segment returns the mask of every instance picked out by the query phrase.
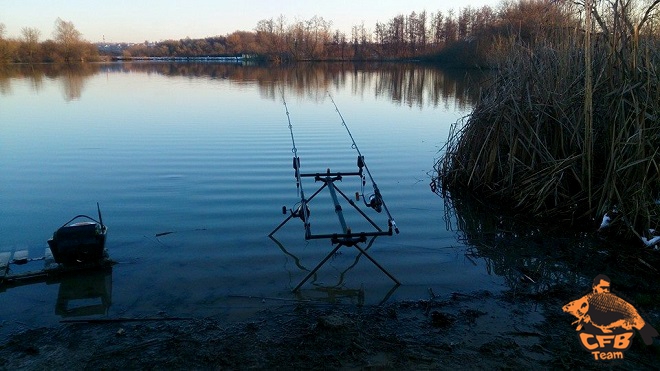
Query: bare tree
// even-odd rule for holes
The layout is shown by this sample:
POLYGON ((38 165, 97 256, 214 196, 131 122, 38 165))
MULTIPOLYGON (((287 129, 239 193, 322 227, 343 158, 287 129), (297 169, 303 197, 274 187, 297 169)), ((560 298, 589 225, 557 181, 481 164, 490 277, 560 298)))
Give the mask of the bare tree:
POLYGON ((335 47, 334 53, 331 56, 335 58, 339 57, 343 61, 346 57, 346 48, 348 44, 347 37, 345 33, 336 30, 333 35, 332 39, 332 43, 335 47))
POLYGON ((281 14, 275 21, 275 32, 277 36, 277 43, 276 47, 277 53, 281 55, 285 53, 286 49, 286 20, 285 16, 281 14))
POLYGON ((63 20, 60 18, 56 18, 54 36, 55 41, 59 43, 62 50, 63 57, 66 62, 70 62, 76 60, 81 60, 84 56, 82 52, 83 51, 82 44, 82 34, 77 30, 72 22, 63 20))
POLYGON ((260 48, 259 52, 266 54, 272 53, 275 51, 278 37, 275 32, 275 21, 271 18, 262 20, 257 23, 257 27, 255 28, 257 40, 259 44, 260 48))
POLYGON ((454 18, 454 10, 449 10, 444 22, 443 27, 443 34, 445 45, 455 42, 457 39, 458 27, 454 18))
POLYGON ((405 17, 402 15, 398 15, 392 19, 389 23, 388 32, 388 38, 391 45, 394 56, 400 56, 402 51, 405 45, 405 17))
POLYGON ((660 0, 610 0, 608 1, 591 1, 589 2, 581 1, 577 3, 587 7, 587 3, 592 3, 591 12, 595 20, 605 35, 609 36, 608 40, 613 51, 620 55, 630 49, 635 56, 639 46, 640 35, 649 27, 649 33, 653 33, 652 28, 658 21, 660 17, 660 0))
POLYGON ((413 11, 407 18, 405 23, 405 27, 406 31, 405 33, 407 42, 408 42, 410 49, 410 55, 412 56, 416 54, 417 44, 417 24, 418 24, 416 12, 413 11))
POLYGON ((432 14, 431 26, 432 42, 435 47, 439 47, 444 40, 443 33, 444 35, 444 30, 443 26, 444 22, 444 17, 443 12, 439 11, 433 15, 432 14))
POLYGON ((421 51, 424 52, 426 48, 428 40, 427 14, 425 10, 419 13, 417 21, 418 21, 417 28, 418 36, 417 36, 420 46, 421 51))
POLYGON ((461 40, 465 40, 470 36, 473 25, 474 12, 471 6, 468 5, 467 7, 463 8, 459 11, 458 22, 458 38, 461 40))
POLYGON ((29 27, 23 27, 21 31, 21 33, 23 37, 23 41, 27 43, 35 44, 39 42, 39 38, 41 34, 41 31, 35 28, 29 27))
POLYGON ((363 57, 360 49, 359 44, 360 26, 354 25, 351 29, 351 42, 353 46, 353 52, 354 58, 359 59, 363 57))
POLYGON ((23 48, 23 52, 27 61, 31 63, 38 61, 40 59, 39 52, 40 49, 39 40, 41 33, 38 29, 30 27, 24 27, 21 31, 22 36, 23 48))
POLYGON ((474 19, 472 27, 472 35, 478 37, 486 34, 488 28, 494 26, 496 20, 496 16, 494 11, 489 6, 485 5, 479 9, 474 12, 474 19))
POLYGON ((331 40, 331 33, 330 33, 332 22, 330 21, 326 21, 323 17, 315 16, 305 22, 306 28, 305 42, 308 55, 313 59, 317 59, 323 56, 325 49, 325 45, 331 40))
POLYGON ((13 56, 15 48, 15 44, 12 40, 8 40, 4 39, 5 31, 6 29, 4 24, 0 22, 0 63, 7 62, 12 60, 14 56, 13 56))

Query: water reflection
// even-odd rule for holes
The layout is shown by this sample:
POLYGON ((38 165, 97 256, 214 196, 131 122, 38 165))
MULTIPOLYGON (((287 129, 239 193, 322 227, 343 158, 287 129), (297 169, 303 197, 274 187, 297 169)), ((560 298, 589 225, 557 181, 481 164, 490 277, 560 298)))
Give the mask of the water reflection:
POLYGON ((654 270, 648 268, 650 261, 653 265, 657 258, 634 247, 625 246, 602 239, 598 235, 563 229, 550 225, 533 224, 513 215, 505 214, 485 206, 482 202, 466 197, 449 197, 445 200, 446 212, 445 220, 454 220, 456 224, 448 227, 457 231, 459 239, 469 246, 465 257, 474 262, 479 259, 483 259, 487 266, 488 273, 503 276, 513 295, 553 296, 558 295, 565 298, 585 287, 591 287, 591 280, 597 275, 603 273, 616 277, 617 285, 622 292, 642 298, 651 295, 656 295, 657 281, 654 270))
MULTIPOLYGON (((43 274, 23 275, 27 278, 0 282, 0 292, 25 286, 38 284, 59 285, 57 297, 54 307, 54 313, 63 318, 98 315, 107 315, 112 302, 112 266, 105 266, 89 270, 80 270, 62 273, 55 273, 51 271, 48 275, 44 269, 43 274)), ((52 270, 56 264, 51 260, 47 259, 45 265, 52 270)), ((28 268, 28 273, 40 272, 32 268, 28 268)))
POLYGON ((311 100, 322 100, 330 88, 347 89, 358 96, 371 95, 388 99, 394 103, 411 107, 444 106, 455 105, 462 110, 468 109, 477 97, 479 86, 485 76, 480 72, 464 70, 443 70, 435 66, 399 63, 301 63, 290 66, 271 66, 210 63, 168 63, 134 62, 122 63, 67 65, 0 65, 0 95, 12 94, 10 79, 30 79, 33 89, 38 92, 42 87, 44 77, 61 80, 64 99, 70 101, 82 97, 85 81, 97 73, 135 73, 156 74, 171 77, 207 78, 213 80, 228 80, 233 82, 257 84, 263 98, 275 99, 279 96, 283 81, 286 85, 286 90, 311 100))
POLYGON ((84 272, 75 276, 64 277, 59 283, 60 284, 55 309, 55 314, 64 318, 95 315, 107 315, 111 305, 112 291, 112 267, 107 267, 109 268, 97 271, 84 272))
POLYGON ((44 78, 53 79, 60 81, 65 102, 79 99, 82 95, 86 79, 99 73, 102 69, 102 65, 98 64, 82 64, 78 65, 56 64, 38 64, 36 65, 0 65, 0 94, 5 95, 11 94, 11 79, 25 79, 29 80, 31 86, 34 91, 39 92, 43 87, 44 78))
MULTIPOLYGON (((341 271, 338 274, 337 282, 333 284, 326 283, 318 281, 318 272, 315 272, 308 283, 312 287, 299 290, 295 290, 296 297, 300 300, 309 300, 326 302, 334 304, 348 302, 352 304, 361 305, 365 305, 365 290, 363 286, 357 287, 348 287, 345 281, 346 276, 359 262, 364 254, 360 251, 355 257, 352 263, 347 266, 341 271)), ((291 252, 278 240, 273 235, 268 236, 280 249, 285 254, 293 259, 298 271, 309 273, 311 270, 303 265, 300 258, 291 252)), ((380 301, 381 304, 387 301, 401 284, 395 283, 388 292, 384 295, 380 301)), ((373 236, 369 241, 367 245, 363 250, 368 251, 372 246, 377 237, 373 236)), ((299 276, 295 272, 289 271, 289 277, 292 282, 294 276, 299 276)))

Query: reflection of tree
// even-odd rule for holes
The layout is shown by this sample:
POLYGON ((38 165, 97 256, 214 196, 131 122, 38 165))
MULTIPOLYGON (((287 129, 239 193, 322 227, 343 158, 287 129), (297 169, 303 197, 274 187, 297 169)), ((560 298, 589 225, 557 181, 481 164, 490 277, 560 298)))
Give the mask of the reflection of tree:
POLYGON ((9 78, 9 74, 7 71, 7 67, 9 66, 0 64, 0 95, 9 95, 11 92, 11 86, 9 78))
POLYGON ((561 229, 551 225, 531 224, 513 215, 507 215, 499 210, 494 210, 477 200, 466 197, 447 196, 445 200, 446 212, 446 220, 455 223, 460 239, 469 246, 466 256, 469 259, 484 259, 489 273, 493 273, 503 277, 514 293, 526 292, 536 295, 559 295, 566 297, 572 295, 565 290, 583 290, 591 287, 590 280, 598 274, 607 272, 611 276, 616 276, 617 286, 629 294, 647 292, 655 292, 658 284, 657 271, 650 266, 658 266, 659 260, 651 251, 640 252, 638 248, 623 246, 599 239, 598 236, 561 229))
POLYGON ((331 87, 348 89, 357 95, 372 94, 385 97, 395 102, 409 106, 433 106, 453 104, 463 108, 469 106, 476 97, 479 81, 482 77, 479 73, 464 70, 448 72, 433 66, 399 63, 325 63, 313 62, 282 66, 197 63, 129 63, 103 66, 112 70, 138 71, 148 73, 156 73, 168 76, 184 76, 217 79, 227 79, 233 81, 254 83, 259 86, 265 99, 278 97, 280 87, 311 99, 322 99, 331 87), (472 78, 465 78, 468 72, 472 78))
POLYGON ((96 64, 81 64, 77 65, 55 64, 39 64, 23 65, 16 64, 0 66, 0 94, 5 95, 11 93, 10 79, 29 79, 33 88, 37 91, 41 89, 44 77, 61 80, 64 94, 65 100, 69 101, 80 98, 84 85, 85 79, 98 73, 101 69, 100 65, 96 64))
POLYGON ((0 66, 0 94, 6 94, 10 91, 9 78, 30 78, 36 90, 40 88, 43 76, 61 80, 66 101, 80 98, 84 85, 85 79, 99 72, 127 72, 154 73, 166 76, 181 76, 255 84, 259 87, 262 97, 266 99, 276 99, 280 94, 281 89, 314 100, 324 99, 329 88, 347 89, 357 95, 371 94, 388 99, 398 104, 422 107, 426 106, 455 105, 462 109, 468 107, 476 98, 480 81, 484 77, 479 73, 463 70, 444 71, 433 66, 415 64, 395 63, 299 63, 288 66, 226 64, 220 63, 136 63, 86 64, 75 65, 55 64, 33 65, 10 65, 0 66))
POLYGON ((65 99, 67 102, 78 99, 81 97, 83 87, 84 83, 84 77, 78 74, 67 72, 61 79, 65 99))
MULTIPOLYGON (((43 86, 43 80, 44 75, 43 74, 33 73, 33 74, 30 75, 30 79, 31 85, 35 92, 36 91, 40 91, 43 86)), ((30 66, 33 71, 34 72, 34 65, 30 65, 30 66)))

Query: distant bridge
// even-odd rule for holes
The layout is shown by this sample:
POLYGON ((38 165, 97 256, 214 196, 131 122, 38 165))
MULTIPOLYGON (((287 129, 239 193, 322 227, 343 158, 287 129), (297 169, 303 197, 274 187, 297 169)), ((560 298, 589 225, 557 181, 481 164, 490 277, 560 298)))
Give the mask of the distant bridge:
POLYGON ((211 62, 234 63, 241 63, 245 60, 254 59, 255 55, 242 54, 244 55, 232 56, 178 56, 174 57, 170 56, 166 57, 143 57, 121 56, 116 56, 112 57, 112 61, 170 61, 185 62, 189 61, 200 62, 211 62))

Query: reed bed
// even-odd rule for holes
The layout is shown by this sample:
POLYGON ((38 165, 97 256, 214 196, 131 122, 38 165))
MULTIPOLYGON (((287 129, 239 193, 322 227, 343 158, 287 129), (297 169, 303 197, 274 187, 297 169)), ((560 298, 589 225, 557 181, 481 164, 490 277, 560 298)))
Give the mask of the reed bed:
POLYGON ((628 237, 648 235, 650 229, 660 230, 660 53, 658 39, 643 40, 631 48, 614 48, 607 40, 597 39, 591 42, 590 68, 585 68, 584 36, 576 32, 565 37, 564 42, 539 44, 532 48, 513 44, 507 58, 499 67, 492 83, 484 89, 471 114, 453 126, 443 156, 436 164, 437 191, 445 197, 458 197, 466 192, 519 213, 563 225, 591 228, 598 225, 603 215, 609 212, 615 216, 612 226, 615 231, 628 237))

